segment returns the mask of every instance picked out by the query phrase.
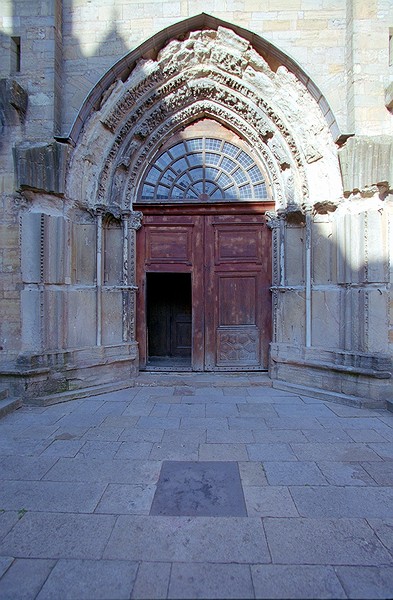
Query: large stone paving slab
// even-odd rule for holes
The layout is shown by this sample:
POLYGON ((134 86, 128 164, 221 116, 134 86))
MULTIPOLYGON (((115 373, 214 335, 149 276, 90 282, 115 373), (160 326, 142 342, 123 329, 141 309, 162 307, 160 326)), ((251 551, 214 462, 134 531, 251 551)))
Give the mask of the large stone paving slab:
POLYGON ((267 563, 271 560, 260 518, 249 518, 239 517, 225 518, 196 517, 120 516, 104 553, 104 558, 149 561, 180 562, 190 562, 255 563, 267 563))
POLYGON ((365 567, 361 566, 357 567, 346 567, 337 567, 336 572, 348 597, 351 598, 364 599, 368 598, 385 600, 393 596, 393 567, 365 567))
POLYGON ((0 545, 0 555, 29 558, 43 558, 52 559, 56 558, 93 559, 100 559, 113 529, 116 518, 111 515, 100 515, 94 514, 88 515, 65 513, 28 513, 24 515, 3 540, 0 545))
POLYGON ((393 518, 387 519, 380 519, 368 518, 367 520, 369 524, 373 529, 376 533, 378 537, 389 551, 393 555, 393 518))
POLYGON ((149 514, 156 487, 152 485, 141 484, 137 485, 117 484, 109 484, 95 510, 96 513, 119 514, 149 514))
POLYGON ((137 562, 108 560, 59 560, 53 569, 38 596, 36 600, 52 600, 56 598, 63 600, 129 600, 134 583, 138 566, 137 562))
POLYGON ((280 600, 289 598, 294 599, 339 599, 347 597, 333 568, 329 566, 294 565, 252 565, 251 570, 255 593, 255 598, 280 600))
POLYGON ((198 460, 199 454, 199 444, 190 442, 177 443, 164 441, 153 445, 153 447, 150 453, 150 458, 155 460, 180 461, 194 461, 198 460))
POLYGON ((190 516, 246 516, 247 512, 237 462, 207 462, 163 461, 161 471, 152 505, 150 514, 155 515, 190 516))
POLYGON ((267 517, 298 517, 299 514, 294 504, 290 494, 287 488, 282 486, 245 486, 244 491, 248 515, 252 517, 256 516, 267 517))
MULTIPOLYGON (((325 477, 329 484, 337 486, 375 486, 375 481, 374 480, 359 463, 353 462, 321 461, 318 461, 317 465, 325 477)), ((384 466, 385 463, 378 462, 368 463, 377 466, 384 466)))
POLYGON ((289 444, 279 443, 257 443, 253 444, 248 444, 247 447, 249 458, 252 462, 254 460, 261 461, 276 461, 280 460, 287 461, 298 461, 297 457, 289 444))
POLYGON ((10 481, 5 485, 0 486, 0 507, 7 510, 23 510, 57 512, 93 512, 103 493, 105 488, 105 484, 95 483, 76 483, 44 481, 10 481))
POLYGON ((42 478, 55 463, 57 461, 57 457, 47 457, 41 456, 37 457, 21 456, 8 456, 0 459, 0 480, 38 480, 42 478))
POLYGON ((172 568, 168 597, 175 599, 241 599, 254 597, 254 592, 249 565, 233 564, 219 564, 209 563, 203 564, 175 563, 172 568))
POLYGON ((78 452, 85 445, 85 441, 81 440, 69 439, 60 439, 58 440, 52 441, 50 445, 43 451, 42 456, 45 457, 53 457, 57 458, 62 457, 75 457, 78 452))
POLYGON ((289 486, 290 485, 302 486, 307 485, 328 485, 327 481, 316 464, 310 461, 306 462, 299 461, 295 462, 288 461, 264 461, 264 467, 269 484, 274 486, 281 485, 289 486))
POLYGON ((378 461, 382 460, 378 454, 371 449, 368 445, 359 443, 318 443, 300 444, 294 443, 290 445, 299 460, 311 461, 330 460, 342 462, 359 461, 378 461))
POLYGON ((199 449, 199 459, 209 461, 247 461, 248 456, 245 444, 237 443, 225 443, 221 444, 215 443, 211 443, 207 444, 200 444, 199 449))
POLYGON ((392 556, 387 550, 364 519, 352 519, 344 518, 340 519, 272 518, 263 519, 267 539, 273 562, 278 564, 343 565, 370 565, 379 566, 392 564, 392 556))
POLYGON ((362 463, 362 466, 378 485, 393 485, 393 469, 391 461, 384 462, 380 462, 362 463))
POLYGON ((389 487, 341 487, 335 486, 303 487, 299 486, 291 488, 291 493, 300 515, 313 518, 318 517, 379 518, 393 518, 393 488, 389 487))
POLYGON ((34 600, 51 572, 55 564, 55 560, 29 559, 16 559, 6 573, 0 580, 0 597, 3 600, 34 600))
POLYGON ((169 584, 170 575, 172 567, 171 563, 161 562, 141 562, 139 567, 131 598, 141 600, 163 600, 167 598, 167 592, 169 584))
POLYGON ((124 460, 118 459, 108 460, 102 459, 62 458, 47 473, 44 478, 46 480, 57 481, 80 482, 131 483, 132 484, 155 483, 158 479, 161 463, 157 461, 147 460, 124 460))

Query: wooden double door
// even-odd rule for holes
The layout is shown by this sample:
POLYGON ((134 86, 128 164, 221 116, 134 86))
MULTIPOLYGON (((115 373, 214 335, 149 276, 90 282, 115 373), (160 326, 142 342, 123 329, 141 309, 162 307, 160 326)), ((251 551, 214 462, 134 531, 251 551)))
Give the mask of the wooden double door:
POLYGON ((232 208, 230 215, 216 210, 186 214, 169 210, 164 214, 155 214, 153 206, 144 212, 143 226, 137 233, 137 336, 139 347, 141 369, 157 358, 175 365, 179 359, 196 371, 245 370, 267 369, 268 349, 271 336, 271 237, 262 212, 246 212, 242 209, 232 208))

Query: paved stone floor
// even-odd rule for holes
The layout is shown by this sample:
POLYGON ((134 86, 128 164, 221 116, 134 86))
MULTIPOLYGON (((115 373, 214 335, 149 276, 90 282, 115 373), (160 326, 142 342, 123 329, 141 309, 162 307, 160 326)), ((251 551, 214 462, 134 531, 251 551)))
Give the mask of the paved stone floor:
POLYGON ((189 375, 165 378, 156 373, 142 376, 137 387, 46 407, 24 407, 0 420, 0 599, 6 600, 170 598, 393 598, 393 414, 382 410, 359 409, 280 391, 267 386, 266 377, 189 375), (171 516, 149 515, 163 461, 217 462, 238 464, 247 514, 243 516, 171 516), (166 386, 151 385, 161 377, 166 386))

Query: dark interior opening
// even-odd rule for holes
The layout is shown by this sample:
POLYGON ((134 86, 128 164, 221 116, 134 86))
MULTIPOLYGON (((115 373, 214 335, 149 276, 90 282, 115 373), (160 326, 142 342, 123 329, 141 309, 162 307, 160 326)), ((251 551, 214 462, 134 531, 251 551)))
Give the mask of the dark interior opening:
POLYGON ((147 273, 147 329, 148 351, 148 365, 178 365, 191 366, 192 314, 191 273, 147 273))

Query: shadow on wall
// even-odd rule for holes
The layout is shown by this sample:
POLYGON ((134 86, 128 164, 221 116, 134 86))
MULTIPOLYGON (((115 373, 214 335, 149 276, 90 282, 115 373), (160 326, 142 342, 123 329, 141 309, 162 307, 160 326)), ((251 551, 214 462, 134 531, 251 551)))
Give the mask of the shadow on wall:
MULTIPOLYGON (((342 367, 377 371, 384 363, 378 364, 377 354, 389 355, 389 304, 388 235, 387 204, 375 198, 354 198, 340 205, 335 212, 315 215, 311 237, 310 261, 307 265, 306 229, 293 223, 285 229, 282 254, 276 248, 276 259, 284 258, 277 271, 278 275, 275 308, 275 335, 272 349, 277 348, 278 379, 287 380, 291 377, 304 381, 304 366, 318 361, 320 370, 342 367), (307 272, 309 295, 307 299, 307 272)), ((96 223, 88 211, 73 224, 74 246, 68 245, 67 228, 71 224, 61 215, 39 215, 40 199, 37 194, 38 201, 31 219, 35 224, 37 235, 29 238, 36 257, 36 278, 30 284, 48 284, 45 313, 48 335, 42 339, 42 347, 36 346, 42 332, 30 336, 32 344, 29 350, 46 353, 75 348, 76 344, 70 344, 70 328, 92 332, 91 338, 76 339, 80 346, 95 346, 96 311, 91 308, 101 295, 96 279, 96 223), (66 281, 60 266, 66 252, 71 265, 82 257, 81 281, 66 281), (40 269, 40 247, 52 249, 45 257, 44 274, 40 269), (50 287, 51 282, 58 285, 54 293, 50 287)), ((64 111, 70 98, 75 104, 71 110, 79 110, 84 96, 113 64, 107 55, 108 47, 113 47, 113 62, 129 51, 118 31, 116 11, 112 6, 110 27, 96 45, 90 40, 90 48, 94 46, 94 55, 88 57, 89 42, 84 46, 74 34, 75 12, 71 11, 72 0, 66 0, 63 14, 67 57, 64 80, 69 92, 62 95, 64 111)), ((118 306, 110 306, 119 322, 117 337, 110 342, 121 344, 122 308, 120 300, 118 306)), ((36 300, 36 313, 30 312, 35 327, 40 319, 40 303, 36 300)), ((315 371, 309 368, 310 385, 315 383, 315 371)), ((109 233, 121 238, 121 227, 115 228, 109 233)), ((39 297, 38 288, 23 290, 39 297)), ((33 304, 26 297, 25 307, 30 311, 33 304)), ((103 133, 111 136, 108 126, 103 133)), ((324 386, 323 376, 317 385, 324 386)), ((51 192, 53 188, 36 188, 51 192)), ((325 385, 333 389, 334 381, 325 385)), ((350 393, 349 387, 339 392, 350 393)), ((74 195, 81 200, 84 194, 74 195)), ((38 71, 33 77, 41 77, 38 71)), ((119 284, 123 275, 119 272, 119 284)), ((78 169, 77 178, 82 178, 78 169)))
POLYGON ((88 10, 93 11, 93 17, 90 23, 96 18, 97 28, 93 25, 90 30, 83 29, 83 7, 79 6, 72 0, 64 0, 63 11, 63 36, 66 40, 65 59, 62 76, 65 86, 62 95, 62 135, 66 137, 86 97, 101 78, 118 60, 133 49, 126 43, 119 30, 118 24, 119 18, 119 9, 112 5, 102 6, 99 11, 108 10, 108 16, 105 29, 102 25, 102 20, 98 21, 98 7, 90 6, 88 10), (79 36, 75 35, 75 30, 78 25, 82 29, 79 36), (81 43, 82 38, 85 43, 81 43))

